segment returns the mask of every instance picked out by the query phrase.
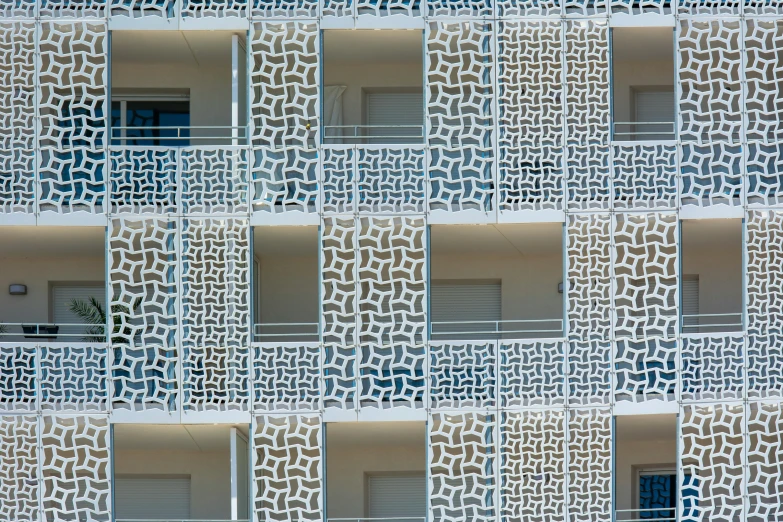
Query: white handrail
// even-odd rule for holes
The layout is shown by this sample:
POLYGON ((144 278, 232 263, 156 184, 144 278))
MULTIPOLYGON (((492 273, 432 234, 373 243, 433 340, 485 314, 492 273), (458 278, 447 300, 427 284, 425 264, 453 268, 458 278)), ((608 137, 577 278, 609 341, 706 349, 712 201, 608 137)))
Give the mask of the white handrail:
POLYGON ((28 338, 80 338, 91 337, 106 338, 106 333, 107 329, 106 325, 83 323, 44 323, 27 322, 23 323, 0 323, 0 337, 18 337, 20 336, 28 338), (86 328, 102 329, 103 333, 99 332, 86 332, 86 328), (68 331, 62 331, 66 329, 80 329, 81 331, 75 333, 68 331), (19 327, 17 331, 9 331, 7 327, 19 327), (34 331, 25 331, 25 328, 34 328, 34 331))
POLYGON ((613 136, 649 136, 672 135, 673 138, 676 133, 675 122, 665 121, 667 122, 614 122, 613 127, 613 136), (671 126, 671 130, 661 129, 640 131, 636 130, 630 130, 626 132, 620 132, 616 129, 619 126, 639 127, 660 126, 671 126))
POLYGON ((424 125, 327 125, 323 127, 325 140, 334 139, 424 139, 424 125), (377 135, 362 133, 360 135, 360 129, 372 130, 375 129, 383 130, 392 129, 415 129, 419 134, 408 133, 393 135, 377 135), (339 130, 342 129, 350 129, 353 134, 341 134, 329 133, 330 130, 339 130))
POLYGON ((150 140, 167 140, 172 141, 183 140, 217 140, 248 139, 248 126, 111 126, 111 139, 125 142, 129 141, 150 140), (185 131, 189 132, 192 130, 209 130, 213 131, 222 130, 230 130, 232 132, 225 136, 211 134, 203 136, 198 135, 194 136, 184 136, 181 134, 185 131), (144 131, 175 131, 176 135, 171 136, 158 134, 152 135, 144 135, 144 131), (143 135, 136 136, 127 136, 128 131, 140 131, 143 135), (235 136, 233 131, 241 131, 241 136, 238 132, 235 136), (116 131, 120 131, 118 135, 116 131))
POLYGON ((430 336, 457 335, 463 336, 465 335, 492 334, 526 334, 555 333, 562 334, 563 331, 564 319, 527 319, 525 320, 495 320, 459 321, 434 321, 430 323, 430 336), (481 324, 494 325, 494 329, 490 329, 470 331, 456 330, 435 331, 435 326, 440 325, 483 325, 481 324), (558 327, 553 329, 545 328, 540 328, 504 329, 502 325, 516 323, 524 324, 537 323, 555 323, 558 327))
POLYGON ((673 522, 677 520, 676 516, 652 518, 633 518, 627 519, 623 518, 619 518, 618 514, 623 513, 632 513, 655 512, 663 512, 668 511, 675 512, 677 508, 656 507, 658 508, 621 509, 615 510, 615 517, 618 522, 673 522))
POLYGON ((728 328, 743 327, 743 315, 740 311, 736 313, 690 314, 681 314, 681 326, 683 330, 694 328, 728 328), (720 318, 723 317, 738 317, 739 321, 735 322, 726 322, 720 323, 710 322, 702 323, 699 319, 706 318, 720 318), (687 321, 694 324, 686 324, 686 318, 698 321, 687 321))
POLYGON ((283 337, 317 337, 320 333, 319 326, 321 325, 317 322, 300 323, 294 322, 289 322, 285 323, 255 323, 253 326, 253 335, 258 338, 283 337), (314 327, 315 331, 294 332, 268 333, 263 333, 260 331, 264 328, 278 328, 280 327, 290 329, 289 327, 294 327, 307 328, 314 327))

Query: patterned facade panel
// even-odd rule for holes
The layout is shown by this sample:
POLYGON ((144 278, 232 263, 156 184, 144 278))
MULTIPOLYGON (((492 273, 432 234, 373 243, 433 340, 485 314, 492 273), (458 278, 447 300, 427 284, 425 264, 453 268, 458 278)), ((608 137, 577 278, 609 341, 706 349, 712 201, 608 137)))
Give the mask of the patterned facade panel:
POLYGON ((247 10, 248 0, 181 0, 181 17, 186 20, 196 18, 221 19, 231 17, 238 18, 247 16, 247 10))
POLYGON ((296 521, 321 521, 323 516, 323 487, 322 466, 323 454, 321 417, 314 415, 294 415, 278 416, 266 415, 255 417, 252 439, 253 512, 256 520, 281 522, 296 521))
POLYGON ((103 18, 106 14, 107 0, 40 0, 39 13, 42 18, 103 18))
POLYGON ((560 0, 495 0, 497 16, 502 18, 531 17, 548 17, 552 16, 556 17, 561 15, 562 8, 560 0))
POLYGON ((678 376, 678 342, 675 338, 670 340, 660 339, 646 339, 641 341, 620 340, 615 343, 614 363, 615 379, 615 397, 617 401, 644 402, 655 400, 673 402, 678 400, 677 380, 678 376))
POLYGON ((731 20, 707 20, 687 19, 680 21, 677 37, 679 98, 678 102, 679 134, 681 140, 701 142, 711 141, 738 142, 742 132, 741 112, 742 102, 742 90, 740 86, 742 61, 740 22, 731 20))
POLYGON ((680 413, 679 455, 680 465, 679 474, 681 482, 678 498, 681 520, 685 522, 708 520, 722 522, 743 520, 743 495, 744 409, 741 404, 684 405, 680 413))
POLYGON ((564 210, 564 174, 562 149, 552 146, 523 147, 501 150, 501 156, 498 161, 498 209, 503 212, 550 210, 564 210))
POLYGON ((563 71, 562 36, 562 24, 558 21, 526 21, 515 20, 498 22, 498 85, 498 141, 500 148, 500 161, 504 161, 508 155, 513 156, 521 146, 561 145, 563 138, 563 114, 562 93, 563 71))
POLYGON ((625 210, 645 209, 656 210, 676 209, 678 204, 678 173, 677 148, 675 144, 632 144, 612 145, 612 180, 613 208, 625 210))
POLYGON ((610 151, 606 145, 589 145, 568 145, 565 150, 566 176, 565 176, 567 208, 572 211, 603 210, 609 210, 612 198, 611 189, 611 174, 610 151))
POLYGON ((42 496, 43 522, 54 522, 78 520, 89 521, 111 521, 111 468, 110 427, 107 417, 73 416, 43 417, 41 428, 41 468, 43 487, 42 496))
POLYGON ((612 499, 612 415, 609 409, 596 408, 592 409, 577 409, 568 411, 568 518, 570 522, 599 522, 611 519, 612 499))
POLYGON ((749 403, 747 411, 747 479, 746 488, 749 499, 746 517, 747 522, 761 522, 783 518, 783 411, 781 403, 749 403))
POLYGON ((673 4, 667 0, 610 0, 609 3, 610 10, 615 14, 641 15, 646 14, 657 14, 662 15, 673 14, 676 4, 673 4))
POLYGON ((249 213, 248 200, 247 151, 237 148, 215 147, 194 147, 181 149, 181 167, 180 180, 182 195, 181 203, 183 212, 187 213, 228 214, 249 213))
POLYGON ((40 145, 60 151, 78 147, 94 151, 105 145, 108 86, 107 28, 105 24, 90 22, 61 23, 57 22, 44 22, 41 26, 39 45, 40 55, 38 75, 39 85, 38 113, 40 120, 40 145))
POLYGON ((566 349, 564 341, 506 342, 501 340, 498 344, 499 356, 499 399, 502 408, 535 406, 561 406, 565 404, 566 388, 566 349))
POLYGON ((563 0, 563 10, 565 15, 577 18, 594 17, 606 17, 608 0, 563 0))
POLYGON ((322 191, 322 208, 324 213, 352 213, 357 211, 356 192, 357 188, 355 163, 356 149, 352 147, 323 147, 322 171, 320 183, 322 191))
POLYGON ((250 251, 249 238, 250 230, 247 220, 232 218, 183 219, 181 236, 182 244, 181 254, 182 264, 181 288, 182 318, 182 342, 185 347, 245 348, 249 346, 250 322, 250 251))
POLYGON ((742 165, 743 155, 743 146, 725 143, 695 144, 683 142, 680 165, 682 181, 681 194, 681 202, 683 206, 697 206, 702 207, 718 205, 725 205, 731 207, 740 207, 744 204, 743 191, 744 182, 742 165))
POLYGON ((46 148, 38 152, 38 167, 40 183, 39 194, 39 207, 42 212, 54 212, 60 214, 70 214, 75 212, 102 213, 104 209, 106 186, 106 156, 104 151, 81 148, 62 150, 46 148))
POLYGON ((492 18, 494 15, 494 0, 459 0, 455 1, 447 0, 427 0, 427 13, 428 17, 433 18, 441 17, 448 18, 464 17, 469 18, 492 18))
POLYGON ((36 0, 19 0, 17 1, 0 3, 0 15, 4 18, 34 18, 36 15, 36 7, 37 3, 36 0))
POLYGON ((779 334, 757 335, 752 334, 747 337, 747 374, 746 378, 747 396, 751 399, 758 400, 783 398, 783 335, 779 334))
POLYGON ((253 150, 255 156, 252 171, 253 195, 253 210, 274 215, 289 212, 298 212, 309 214, 317 212, 318 192, 318 157, 316 151, 299 148, 290 148, 278 150, 265 148, 253 150))
POLYGON ((690 402, 699 401, 741 400, 744 395, 745 377, 744 373, 745 361, 745 341, 742 335, 691 335, 682 337, 681 400, 690 402))
POLYGON ((678 324, 678 223, 676 214, 651 213, 647 214, 619 214, 615 215, 614 238, 614 258, 613 269, 615 281, 614 296, 615 317, 614 334, 616 338, 633 338, 638 339, 654 337, 673 338, 678 324))
POLYGON ((422 4, 421 0, 392 0, 388 1, 370 0, 344 0, 348 5, 355 4, 355 10, 357 18, 383 18, 404 16, 407 17, 421 15, 422 4))
POLYGON ((10 147, 0 150, 0 214, 22 213, 32 215, 35 211, 36 196, 35 177, 35 171, 36 155, 34 150, 10 147))
POLYGON ((131 19, 142 19, 146 21, 155 20, 164 20, 171 19, 176 17, 176 10, 177 0, 110 0, 110 10, 112 20, 131 19))
POLYGON ((357 203, 359 212, 414 213, 423 213, 426 207, 425 170, 426 155, 423 149, 407 148, 358 148, 356 162, 357 203))
POLYGON ((36 416, 9 415, 0 417, 0 488, 0 519, 21 522, 37 522, 39 518, 39 492, 38 467, 39 463, 38 436, 39 423, 36 416))
POLYGON ((114 410, 144 411, 155 410, 169 412, 177 410, 178 387, 179 389, 177 370, 179 356, 175 349, 160 346, 138 347, 126 346, 112 346, 112 383, 112 406, 114 410))
MULTIPOLYGON (((742 10, 742 0, 680 0, 677 6, 679 15, 683 17, 685 16, 704 15, 710 16, 723 15, 738 15, 742 10)), ((748 5, 759 0, 747 0, 748 5)))
POLYGON ((113 214, 153 214, 174 213, 178 210, 177 191, 178 155, 176 149, 147 147, 112 147, 110 151, 110 184, 109 189, 110 209, 113 214))
POLYGON ((319 2, 316 0, 251 0, 249 3, 250 15, 252 19, 269 18, 317 18, 319 13, 319 2))
POLYGON ((745 263, 747 275, 746 284, 747 328, 749 334, 763 336, 782 333, 783 325, 783 269, 779 260, 783 257, 783 213, 774 211, 758 211, 748 210, 745 227, 745 245, 747 257, 745 263))
POLYGON ((426 34, 427 135, 429 144, 450 147, 476 146, 483 148, 491 147, 493 143, 494 114, 493 61, 493 26, 490 22, 467 21, 463 22, 430 22, 426 34))
POLYGON ((40 360, 40 399, 41 409, 45 411, 70 412, 104 412, 108 410, 109 394, 108 373, 108 349, 106 345, 88 343, 63 345, 57 344, 43 345, 38 348, 40 360))
POLYGON ((183 349, 182 376, 183 410, 187 412, 220 411, 249 411, 250 379, 250 364, 249 349, 245 347, 234 348, 193 346, 187 346, 183 349))
POLYGON ((783 205, 783 192, 781 188, 783 184, 783 142, 763 143, 749 142, 746 147, 745 166, 747 174, 747 191, 746 198, 748 207, 766 207, 783 205))
MULTIPOLYGON (((609 34, 607 22, 599 20, 565 21, 565 72, 566 138, 568 143, 581 145, 592 144, 608 144, 610 131, 610 98, 609 79, 610 75, 609 54, 609 34)), ((572 3, 583 3, 581 0, 572 3)))
POLYGON ((358 366, 357 348, 332 344, 326 344, 323 349, 323 361, 322 365, 323 379, 323 401, 326 409, 334 408, 340 410, 357 409, 358 381, 357 382, 358 366))
POLYGON ((446 409, 455 410, 469 408, 494 409, 497 404, 497 345, 493 342, 433 343, 429 347, 430 408, 435 409, 446 409))
POLYGON ((36 26, 31 22, 5 22, 0 25, 0 147, 6 151, 11 148, 32 149, 35 142, 35 74, 36 26))
POLYGON ((255 23, 251 32, 250 53, 253 66, 251 74, 251 120, 252 124, 251 143, 255 146, 279 148, 288 147, 312 147, 319 142, 319 32, 317 23, 292 21, 283 23, 255 23))
POLYGON ((367 408, 385 409, 403 407, 419 409, 424 408, 427 385, 426 378, 426 349, 424 345, 415 346, 400 344, 381 346, 369 344, 361 347, 359 366, 359 407, 367 408))
POLYGON ((430 163, 428 172, 429 182, 429 208, 431 212, 442 212, 457 213, 468 211, 488 212, 494 208, 493 154, 491 149, 467 146, 459 148, 434 147, 430 149, 430 163))
POLYGON ((612 229, 610 214, 573 214, 568 216, 566 232, 567 237, 566 252, 567 308, 568 334, 570 339, 578 340, 609 339, 612 325, 611 316, 612 291, 611 282, 611 239, 612 229))
POLYGON ((582 341, 570 340, 568 344, 568 369, 568 405, 575 406, 608 405, 612 400, 612 343, 608 341, 582 341))
POLYGON ((357 309, 357 258, 356 247, 357 237, 356 224, 353 218, 324 217, 323 221, 320 241, 321 253, 321 328, 324 343, 338 343, 344 346, 354 346, 357 341, 356 337, 357 325, 356 317, 357 309))
POLYGON ((429 430, 428 437, 429 519, 445 522, 459 522, 467 520, 475 522, 489 522, 495 520, 497 509, 494 499, 498 486, 496 476, 496 453, 495 434, 497 419, 494 414, 461 412, 457 413, 432 413, 428 423, 429 430))
POLYGON ((500 426, 500 474, 503 478, 500 485, 500 521, 505 522, 518 521, 531 522, 539 520, 565 522, 566 492, 566 413, 562 410, 545 410, 543 411, 507 412, 501 413, 502 419, 500 426))
POLYGON ((298 410, 317 411, 320 407, 321 350, 318 345, 288 343, 282 344, 259 343, 252 346, 253 354, 252 360, 253 368, 253 410, 258 411, 294 411, 298 410))
POLYGON ((1 343, 0 348, 0 410, 7 412, 33 412, 37 410, 36 361, 36 346, 25 344, 18 345, 9 343, 1 343))
POLYGON ((357 239, 358 249, 358 285, 357 292, 358 332, 361 343, 384 345, 400 343, 419 344, 424 343, 426 326, 426 225, 423 217, 366 217, 359 220, 360 232, 357 239))
POLYGON ((783 62, 783 29, 773 20, 760 20, 746 19, 744 23, 745 60, 744 69, 746 84, 745 107, 747 111, 745 135, 748 141, 776 142, 783 139, 783 62))

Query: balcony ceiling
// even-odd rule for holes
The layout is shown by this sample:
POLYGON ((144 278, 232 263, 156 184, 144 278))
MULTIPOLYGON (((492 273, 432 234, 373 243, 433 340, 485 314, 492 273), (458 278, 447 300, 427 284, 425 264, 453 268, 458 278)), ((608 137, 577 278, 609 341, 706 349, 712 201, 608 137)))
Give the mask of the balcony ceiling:
POLYGON ((0 227, 0 257, 29 257, 53 255, 58 256, 98 256, 103 257, 105 253, 105 227, 67 227, 23 226, 0 227))
POLYGON ((327 447, 344 447, 371 446, 375 445, 382 446, 425 445, 426 441, 426 426, 424 422, 346 422, 342 423, 327 423, 327 447))
MULTIPOLYGON (((674 39, 673 28, 669 27, 634 27, 632 28, 615 28, 612 32, 612 52, 614 61, 670 61, 673 65, 674 55, 673 43, 674 39)), ((674 73, 672 64, 672 75, 674 73)))
POLYGON ((230 58, 232 31, 112 31, 111 52, 113 65, 123 62, 130 63, 141 62, 145 63, 201 65, 205 61, 212 61, 230 58))
POLYGON ((684 246, 690 249, 721 250, 725 253, 735 252, 739 253, 741 249, 742 235, 742 219, 708 219, 704 220, 682 220, 682 241, 684 246))
POLYGON ((475 225, 448 225, 432 226, 431 241, 432 255, 447 254, 472 254, 481 255, 485 254, 502 255, 560 255, 562 251, 562 241, 563 225, 559 223, 475 225))
MULTIPOLYGON (((199 451, 203 452, 229 450, 230 444, 230 424, 215 425, 211 424, 183 425, 114 424, 114 447, 118 450, 134 450, 199 451)), ((248 432, 247 426, 236 426, 246 436, 248 432)))
POLYGON ((318 256, 318 228, 314 226, 258 226, 253 228, 253 238, 254 254, 260 257, 273 255, 290 257, 309 256, 318 256))
POLYGON ((675 414, 656 414, 654 415, 639 415, 617 416, 616 420, 617 440, 622 441, 659 440, 674 440, 677 435, 677 418, 675 414))
POLYGON ((385 62, 423 62, 423 32, 419 30, 326 30, 324 34, 324 59, 327 64, 332 63, 354 64, 385 62))

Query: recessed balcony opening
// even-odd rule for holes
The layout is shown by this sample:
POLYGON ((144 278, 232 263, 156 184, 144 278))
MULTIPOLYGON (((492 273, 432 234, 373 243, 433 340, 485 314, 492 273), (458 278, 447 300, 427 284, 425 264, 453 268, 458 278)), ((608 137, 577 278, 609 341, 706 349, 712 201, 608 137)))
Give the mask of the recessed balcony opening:
POLYGON ((177 147, 195 145, 239 145, 247 142, 247 71, 244 35, 227 31, 112 31, 111 47, 111 145, 177 147))
POLYGON ((742 246, 743 227, 741 219, 712 219, 708 220, 682 220, 682 268, 680 292, 681 296, 681 330, 683 334, 699 334, 743 331, 743 263, 742 246))
POLYGON ((114 424, 113 429, 113 454, 114 519, 118 522, 134 520, 247 520, 249 508, 249 474, 248 425, 170 425, 114 424))
POLYGON ((324 86, 322 94, 323 140, 324 144, 420 144, 424 142, 423 32, 419 30, 324 30, 323 35, 323 76, 324 86))
POLYGON ((106 241, 104 227, 55 227, 9 226, 0 228, 0 242, 3 246, 0 256, 0 342, 66 342, 70 343, 105 342, 106 314, 106 241))
POLYGON ((616 522, 624 522, 647 520, 658 522, 670 521, 676 519, 679 486, 677 478, 677 414, 655 414, 653 415, 631 415, 615 417, 615 461, 614 465, 616 522))
POLYGON ((563 226, 559 223, 537 223, 531 224, 476 225, 436 225, 431 227, 430 298, 431 341, 467 340, 556 338, 563 336, 563 261, 562 242, 563 226))
POLYGON ((618 141, 658 141, 675 139, 674 50, 674 35, 671 27, 620 27, 612 29, 613 105, 613 140, 618 141))
POLYGON ((350 423, 326 423, 326 519, 331 522, 343 522, 372 519, 399 522, 424 522, 427 510, 426 455, 426 424, 422 422, 352 422, 350 423))
POLYGON ((254 342, 319 342, 319 291, 318 228, 314 226, 261 226, 253 228, 253 256, 254 342))

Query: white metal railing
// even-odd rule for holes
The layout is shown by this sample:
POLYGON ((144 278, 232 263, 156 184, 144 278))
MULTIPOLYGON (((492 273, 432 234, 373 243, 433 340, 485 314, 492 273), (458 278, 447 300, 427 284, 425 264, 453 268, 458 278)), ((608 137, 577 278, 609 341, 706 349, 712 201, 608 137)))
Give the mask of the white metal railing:
POLYGON ((405 521, 414 522, 423 522, 425 519, 425 517, 396 517, 374 518, 358 517, 356 518, 327 518, 327 522, 401 522, 405 521))
POLYGON ((720 313, 718 314, 685 314, 681 315, 681 327, 682 333, 703 333, 724 332, 743 331, 743 317, 742 313, 720 313), (734 317, 734 320, 729 319, 734 317))
POLYGON ((613 132, 613 136, 621 141, 626 140, 656 140, 675 139, 676 135, 675 128, 675 122, 614 122, 613 132))
POLYGON ((319 327, 319 323, 302 323, 293 322, 289 323, 258 323, 253 325, 254 340, 258 342, 287 340, 292 341, 307 341, 311 342, 318 341, 320 332, 319 327))
POLYGON ((14 338, 54 340, 61 339, 69 341, 78 340, 89 342, 106 342, 105 326, 81 323, 27 323, 0 323, 0 343, 14 338))
POLYGON ((201 142, 206 140, 223 142, 230 141, 241 141, 246 142, 248 137, 248 126, 113 126, 111 130, 111 140, 121 142, 126 145, 130 142, 139 141, 165 141, 186 142, 197 141, 201 142), (197 131, 194 136, 193 131, 197 131))
POLYGON ((677 520, 675 512, 675 508, 645 508, 643 509, 627 509, 615 510, 615 518, 616 522, 674 522, 677 520), (660 513, 662 512, 668 512, 672 514, 666 517, 646 518, 642 518, 642 513, 660 513), (625 516, 626 513, 629 518, 620 518, 625 516))
POLYGON ((418 139, 423 141, 424 137, 424 125, 329 125, 323 127, 324 131, 324 141, 333 140, 343 140, 353 142, 357 140, 367 140, 371 143, 376 141, 393 140, 399 144, 401 139, 409 143, 416 143, 418 139), (378 134, 373 134, 372 131, 382 131, 378 134))
POLYGON ((475 335, 486 336, 492 338, 506 338, 521 334, 525 336, 535 334, 539 338, 543 334, 550 334, 542 337, 562 337, 564 320, 560 319, 529 319, 524 320, 470 321, 434 321, 430 323, 430 338, 434 340, 447 340, 445 336, 452 337, 457 336, 461 337, 475 335), (515 324, 523 325, 516 328, 505 328, 515 324), (436 331, 438 326, 444 326, 443 330, 436 331), (533 325, 541 325, 537 328, 533 325))

